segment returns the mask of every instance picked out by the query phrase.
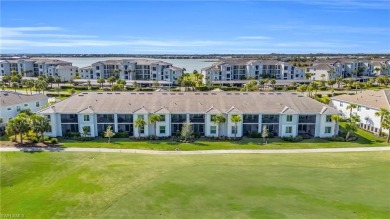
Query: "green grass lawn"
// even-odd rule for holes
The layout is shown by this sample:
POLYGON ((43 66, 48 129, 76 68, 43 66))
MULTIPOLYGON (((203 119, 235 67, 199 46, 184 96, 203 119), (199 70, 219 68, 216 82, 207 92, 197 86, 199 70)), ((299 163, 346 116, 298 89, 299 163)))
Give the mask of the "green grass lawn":
POLYGON ((331 153, 311 154, 257 154, 213 155, 148 155, 115 153, 51 152, 32 153, 14 152, 1 152, 0 156, 1 168, 1 214, 24 214, 25 218, 214 218, 372 218, 387 218, 390 213, 390 195, 389 176, 390 152, 331 153))
MULTIPOLYGON (((112 143, 107 143, 107 139, 102 138, 98 138, 92 141, 88 141, 84 142, 73 140, 60 139, 61 145, 65 147, 86 147, 109 148, 118 148, 122 149, 126 148, 137 149, 166 150, 174 150, 178 148, 181 150, 205 150, 228 149, 281 149, 304 148, 325 148, 348 147, 359 147, 382 146, 390 145, 382 138, 378 138, 366 131, 359 129, 357 133, 358 139, 357 141, 349 142, 340 142, 330 141, 326 139, 314 138, 304 140, 300 142, 288 142, 284 141, 279 138, 272 138, 268 140, 268 144, 260 144, 263 139, 247 138, 237 141, 219 141, 201 138, 193 143, 180 143, 168 140, 138 141, 126 139, 112 139, 112 143)), ((344 123, 340 126, 343 127, 344 123)))

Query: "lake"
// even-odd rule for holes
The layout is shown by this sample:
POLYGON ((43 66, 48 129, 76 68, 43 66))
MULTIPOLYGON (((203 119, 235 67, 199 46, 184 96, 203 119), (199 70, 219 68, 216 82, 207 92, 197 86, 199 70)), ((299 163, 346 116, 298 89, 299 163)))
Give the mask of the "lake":
MULTIPOLYGON (((219 60, 213 59, 159 59, 145 58, 141 58, 143 59, 156 60, 160 60, 165 62, 172 63, 174 66, 182 68, 186 68, 186 72, 192 72, 196 69, 199 73, 202 68, 203 68, 211 66, 214 63, 218 61, 219 60)), ((57 57, 49 59, 59 59, 65 61, 72 62, 72 66, 83 67, 89 66, 93 63, 100 61, 111 60, 132 59, 131 57, 57 57)))

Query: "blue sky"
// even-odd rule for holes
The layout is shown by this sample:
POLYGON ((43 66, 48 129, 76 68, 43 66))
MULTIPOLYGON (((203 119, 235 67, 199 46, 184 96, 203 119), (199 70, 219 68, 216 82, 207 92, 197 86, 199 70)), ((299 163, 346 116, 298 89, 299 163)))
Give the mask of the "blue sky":
POLYGON ((276 0, 238 1, 112 1, 37 1, 1 0, 0 39, 1 53, 117 53, 140 54, 208 54, 247 53, 254 54, 277 53, 390 53, 390 0, 276 0))

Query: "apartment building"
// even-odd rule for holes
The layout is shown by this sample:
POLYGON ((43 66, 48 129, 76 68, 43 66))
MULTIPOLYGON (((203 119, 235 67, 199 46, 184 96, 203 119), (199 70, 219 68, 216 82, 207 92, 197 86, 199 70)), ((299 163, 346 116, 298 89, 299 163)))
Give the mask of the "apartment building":
POLYGON ((258 79, 265 77, 285 80, 294 79, 304 79, 304 71, 297 67, 292 66, 291 64, 279 61, 273 60, 254 60, 232 59, 228 59, 220 62, 216 63, 209 67, 203 68, 201 72, 204 76, 204 82, 211 81, 225 81, 244 80, 249 78, 258 79))
MULTIPOLYGON (((336 96, 331 98, 332 104, 345 118, 350 118, 350 113, 360 116, 360 127, 368 131, 375 133, 379 133, 380 123, 380 117, 374 115, 379 111, 381 107, 390 111, 390 90, 381 90, 379 91, 364 91, 355 95, 344 95, 336 96), (358 108, 350 110, 346 108, 352 104, 356 104, 358 108)), ((383 132, 388 132, 387 130, 383 130, 383 132)))
POLYGON ((82 68, 80 71, 80 77, 83 79, 89 79, 108 78, 114 76, 124 80, 152 80, 174 82, 183 74, 183 69, 174 66, 170 63, 165 62, 156 60, 136 59, 126 59, 122 60, 112 60, 102 61, 94 63, 89 67, 82 68))
POLYGON ((55 59, 19 59, 17 60, 5 60, 0 62, 0 68, 1 76, 10 75, 12 71, 16 71, 21 74, 27 77, 36 77, 40 75, 44 75, 47 76, 57 74, 59 75, 64 74, 64 78, 67 78, 67 71, 63 72, 64 68, 58 68, 57 70, 53 69, 59 66, 72 66, 73 63, 55 59))
POLYGON ((180 134, 184 122, 190 122, 194 132, 202 136, 216 136, 241 137, 253 132, 260 133, 264 125, 276 136, 286 136, 309 135, 317 137, 331 137, 337 130, 337 125, 331 119, 331 115, 338 114, 337 110, 298 93, 227 92, 100 92, 87 92, 78 94, 37 112, 50 118, 52 129, 45 135, 54 136, 62 136, 69 132, 81 132, 85 126, 90 137, 101 136, 108 126, 112 126, 114 132, 125 132, 132 136, 147 136, 151 135, 164 136, 172 136, 180 134), (148 123, 148 117, 153 114, 159 114, 163 118, 156 125, 148 123), (212 122, 212 117, 221 113, 226 119, 225 123, 217 125, 212 122), (138 118, 143 118, 147 124, 141 131, 133 125, 138 118), (239 115, 242 120, 236 124, 230 120, 233 115, 239 115))
POLYGON ((33 112, 37 111, 46 104, 48 103, 48 97, 42 94, 29 95, 25 95, 20 93, 9 91, 0 91, 0 102, 1 100, 0 109, 0 118, 4 119, 2 125, 7 123, 10 119, 16 116, 20 111, 25 109, 29 109, 33 112))
POLYGON ((51 76, 55 78, 58 77, 60 77, 61 81, 69 81, 73 78, 72 77, 76 76, 76 75, 78 71, 78 67, 69 65, 58 65, 56 66, 51 66, 47 68, 47 73, 44 74, 47 76, 51 76))

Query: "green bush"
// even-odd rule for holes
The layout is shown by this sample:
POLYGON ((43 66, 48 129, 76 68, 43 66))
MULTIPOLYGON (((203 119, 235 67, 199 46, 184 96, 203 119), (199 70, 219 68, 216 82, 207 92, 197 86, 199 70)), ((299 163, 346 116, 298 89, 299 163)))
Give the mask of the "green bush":
POLYGON ((51 138, 50 141, 52 144, 57 144, 58 143, 58 139, 56 138, 51 138))
POLYGON ((78 132, 66 132, 64 135, 65 138, 80 138, 81 134, 78 132))
POLYGON ((58 95, 57 93, 50 93, 46 94, 46 96, 51 97, 69 97, 72 95, 70 94, 62 94, 58 95))
POLYGON ((206 86, 202 86, 195 88, 199 91, 207 91, 210 89, 206 86))
POLYGON ((261 133, 251 132, 253 133, 249 133, 248 136, 250 138, 262 138, 261 133))
POLYGON ((126 90, 128 91, 132 91, 136 88, 132 87, 126 87, 126 90))
POLYGON ((38 138, 34 136, 32 137, 28 137, 27 139, 32 143, 38 143, 38 138))
POLYGON ((128 138, 129 136, 130 135, 126 132, 117 132, 119 133, 114 133, 116 134, 112 137, 115 138, 128 138))
POLYGON ((303 137, 301 136, 293 137, 289 136, 291 137, 282 137, 281 139, 285 141, 294 142, 299 142, 303 140, 303 137))
POLYGON ((74 86, 62 85, 59 87, 62 89, 69 89, 74 88, 74 86))
POLYGON ((88 90, 89 89, 88 86, 74 86, 74 89, 79 90, 88 90))
POLYGON ((97 90, 101 88, 98 86, 91 86, 90 89, 93 90, 97 90))
POLYGON ((240 88, 238 87, 221 87, 220 89, 224 91, 240 91, 240 88))
POLYGON ((9 136, 9 141, 14 142, 16 142, 15 136, 9 136))
POLYGON ((153 91, 156 89, 152 88, 141 88, 141 91, 153 91))

